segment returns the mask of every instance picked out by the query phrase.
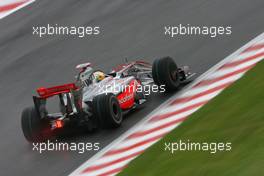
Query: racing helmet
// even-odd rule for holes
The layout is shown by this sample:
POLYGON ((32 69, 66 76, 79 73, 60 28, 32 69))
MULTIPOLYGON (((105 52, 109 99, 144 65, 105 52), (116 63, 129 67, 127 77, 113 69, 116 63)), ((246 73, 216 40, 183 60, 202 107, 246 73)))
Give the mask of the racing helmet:
POLYGON ((103 72, 99 71, 98 71, 94 73, 95 78, 97 82, 98 82, 102 81, 105 77, 105 74, 103 72))

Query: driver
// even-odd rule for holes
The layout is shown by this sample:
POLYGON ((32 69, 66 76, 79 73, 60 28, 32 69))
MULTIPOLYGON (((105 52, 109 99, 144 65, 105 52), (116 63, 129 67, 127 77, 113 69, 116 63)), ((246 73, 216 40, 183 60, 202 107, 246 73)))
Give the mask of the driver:
POLYGON ((94 71, 95 80, 98 82, 103 81, 101 80, 105 79, 105 74, 103 72, 99 71, 95 72, 94 71))

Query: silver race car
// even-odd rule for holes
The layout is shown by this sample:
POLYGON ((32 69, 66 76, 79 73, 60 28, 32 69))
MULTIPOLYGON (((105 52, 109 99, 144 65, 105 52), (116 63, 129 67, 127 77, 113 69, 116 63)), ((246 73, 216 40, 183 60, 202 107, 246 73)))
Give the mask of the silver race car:
POLYGON ((81 64, 76 67, 79 71, 75 83, 66 84, 47 88, 43 87, 37 89, 38 96, 33 96, 34 106, 23 110, 21 122, 24 136, 30 142, 35 142, 44 141, 55 135, 55 131, 63 128, 70 124, 84 127, 90 131, 100 128, 113 128, 121 126, 123 115, 138 107, 147 101, 149 94, 148 89, 153 88, 162 92, 174 91, 178 89, 181 84, 191 80, 195 74, 190 72, 187 66, 178 68, 176 64, 171 57, 165 57, 160 59, 155 60, 153 64, 143 61, 136 61, 119 65, 112 69, 111 73, 104 73, 103 71, 94 69, 90 63, 81 64), (59 113, 49 113, 46 105, 49 98, 57 96, 59 101, 59 113))

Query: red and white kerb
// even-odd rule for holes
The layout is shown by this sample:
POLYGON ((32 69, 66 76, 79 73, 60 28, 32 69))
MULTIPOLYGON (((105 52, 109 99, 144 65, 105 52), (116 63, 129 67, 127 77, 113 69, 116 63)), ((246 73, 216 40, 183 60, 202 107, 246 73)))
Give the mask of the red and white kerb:
POLYGON ((0 0, 0 19, 1 19, 20 9, 31 3, 35 1, 36 0, 0 0))

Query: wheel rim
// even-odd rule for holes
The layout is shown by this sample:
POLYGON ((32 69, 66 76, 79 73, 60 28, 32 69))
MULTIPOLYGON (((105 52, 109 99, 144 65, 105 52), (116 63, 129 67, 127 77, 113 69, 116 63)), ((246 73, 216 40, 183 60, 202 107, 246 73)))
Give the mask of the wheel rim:
POLYGON ((113 112, 116 117, 118 114, 118 108, 116 104, 114 102, 113 105, 113 112))
POLYGON ((119 122, 121 119, 119 108, 117 103, 115 102, 113 102, 112 105, 112 109, 114 120, 115 120, 119 122))
POLYGON ((172 71, 170 74, 172 80, 175 82, 177 81, 177 71, 172 71))

